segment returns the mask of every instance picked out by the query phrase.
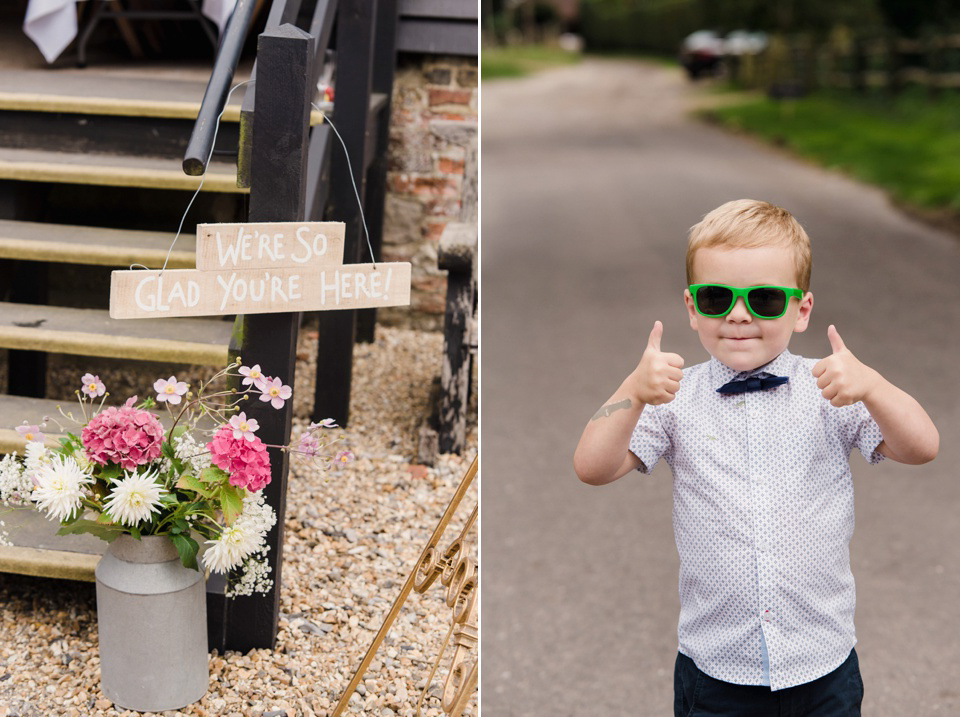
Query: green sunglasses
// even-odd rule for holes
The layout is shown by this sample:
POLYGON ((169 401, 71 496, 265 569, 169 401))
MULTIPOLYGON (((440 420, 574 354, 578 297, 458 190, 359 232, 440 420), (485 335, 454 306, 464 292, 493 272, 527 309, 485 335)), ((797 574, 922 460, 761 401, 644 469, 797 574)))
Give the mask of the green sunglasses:
POLYGON ((718 284, 695 284, 689 286, 697 312, 705 317, 716 318, 725 316, 731 312, 738 298, 743 297, 746 305, 752 315, 761 319, 778 319, 786 313, 790 297, 802 298, 804 293, 801 289, 776 286, 759 286, 739 288, 718 284))

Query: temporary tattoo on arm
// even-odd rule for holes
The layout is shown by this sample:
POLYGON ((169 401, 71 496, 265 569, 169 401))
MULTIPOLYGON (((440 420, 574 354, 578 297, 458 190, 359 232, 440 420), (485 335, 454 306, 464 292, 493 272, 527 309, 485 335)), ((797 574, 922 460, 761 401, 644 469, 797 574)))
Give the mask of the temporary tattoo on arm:
POLYGON ((630 399, 625 399, 619 402, 610 404, 603 407, 592 417, 591 421, 604 417, 608 417, 615 411, 623 409, 627 409, 631 407, 631 403, 630 399))

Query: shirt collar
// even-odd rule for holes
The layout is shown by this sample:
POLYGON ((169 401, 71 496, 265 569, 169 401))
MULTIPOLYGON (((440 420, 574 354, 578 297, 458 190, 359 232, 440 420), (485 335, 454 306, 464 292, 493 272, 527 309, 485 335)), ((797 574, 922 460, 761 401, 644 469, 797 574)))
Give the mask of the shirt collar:
POLYGON ((748 371, 738 371, 724 364, 712 356, 710 362, 710 371, 718 386, 733 380, 739 380, 763 373, 774 375, 790 375, 794 357, 786 348, 781 354, 766 364, 748 371))

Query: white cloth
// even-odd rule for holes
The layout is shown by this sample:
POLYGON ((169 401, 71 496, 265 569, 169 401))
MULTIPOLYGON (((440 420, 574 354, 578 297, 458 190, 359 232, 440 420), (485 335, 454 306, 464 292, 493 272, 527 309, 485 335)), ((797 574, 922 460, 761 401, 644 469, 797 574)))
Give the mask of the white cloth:
POLYGON ((53 63, 72 41, 78 32, 77 19, 76 0, 29 0, 22 30, 37 46, 48 63, 53 63))
MULTIPOLYGON (((29 0, 22 30, 37 46, 48 63, 54 62, 78 34, 76 0, 29 0)), ((202 14, 216 24, 221 34, 235 7, 237 0, 203 0, 201 7, 202 14)))
POLYGON ((216 24, 221 35, 235 7, 237 0, 203 0, 201 10, 202 14, 216 24))
POLYGON ((756 685, 764 683, 763 645, 768 648, 770 689, 779 690, 812 681, 836 669, 847 658, 856 641, 854 626, 855 588, 849 561, 849 544, 854 528, 853 486, 848 455, 855 445, 871 464, 883 459, 876 450, 883 437, 863 403, 837 408, 823 398, 810 371, 815 361, 784 352, 769 364, 754 371, 738 373, 715 359, 686 369, 674 402, 645 408, 631 438, 630 447, 648 473, 662 456, 673 469, 673 524, 680 561, 680 592, 679 649, 708 675, 733 684, 756 685), (773 389, 741 394, 720 394, 715 390, 727 382, 765 373, 789 377, 789 382, 773 389))

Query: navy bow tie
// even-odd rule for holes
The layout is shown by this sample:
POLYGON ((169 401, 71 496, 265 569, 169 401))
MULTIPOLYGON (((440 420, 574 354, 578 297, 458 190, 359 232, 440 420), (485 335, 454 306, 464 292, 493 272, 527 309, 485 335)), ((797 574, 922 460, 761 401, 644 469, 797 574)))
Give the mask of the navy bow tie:
POLYGON ((789 377, 774 376, 770 376, 762 378, 755 376, 744 380, 732 381, 721 386, 716 391, 725 394, 732 394, 757 391, 776 387, 784 384, 789 381, 789 377))

